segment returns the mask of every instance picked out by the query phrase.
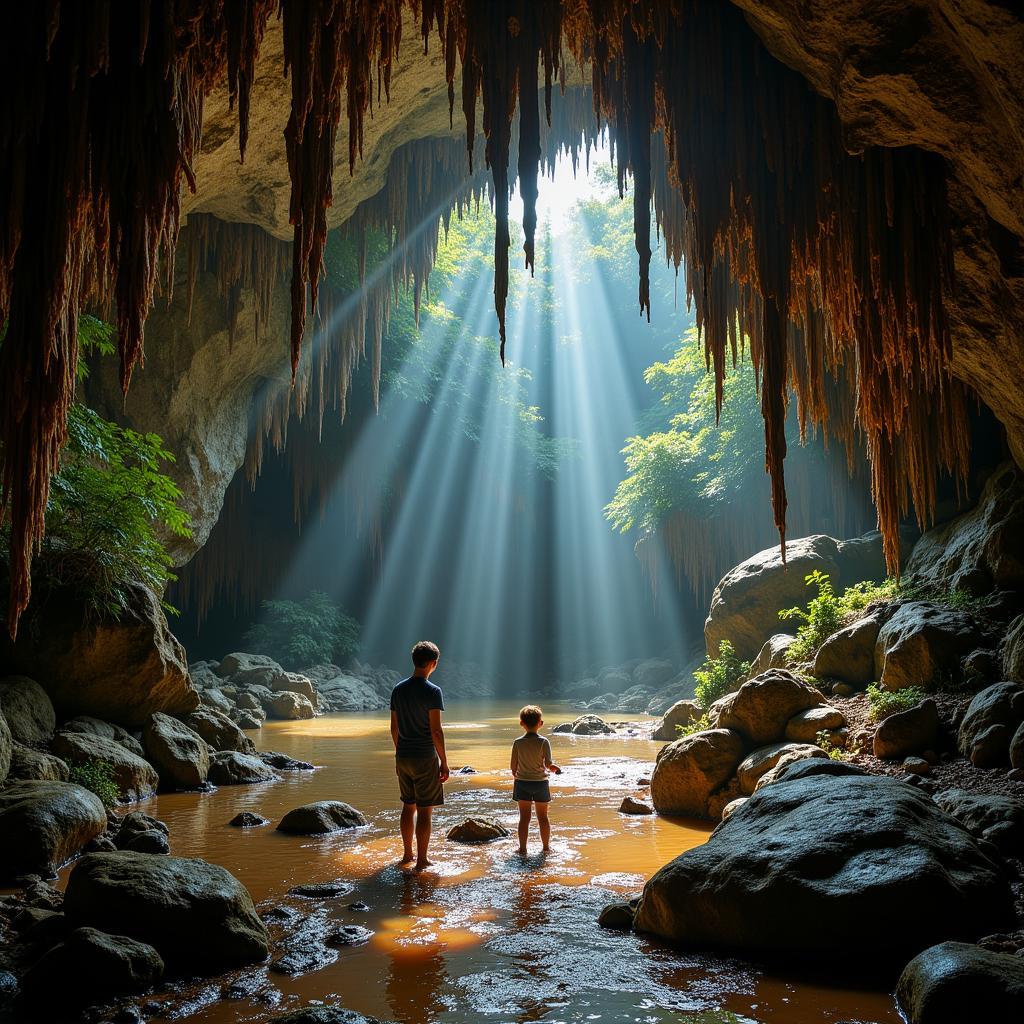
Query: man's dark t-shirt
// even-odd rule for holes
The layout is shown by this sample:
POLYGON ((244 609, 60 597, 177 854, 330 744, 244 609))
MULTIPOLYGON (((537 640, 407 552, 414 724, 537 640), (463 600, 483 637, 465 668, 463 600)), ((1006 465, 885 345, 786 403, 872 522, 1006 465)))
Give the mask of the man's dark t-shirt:
POLYGON ((444 710, 441 688, 420 676, 412 676, 396 685, 392 690, 390 708, 396 713, 399 733, 396 756, 414 758, 428 757, 434 754, 435 750, 430 730, 429 710, 444 710))

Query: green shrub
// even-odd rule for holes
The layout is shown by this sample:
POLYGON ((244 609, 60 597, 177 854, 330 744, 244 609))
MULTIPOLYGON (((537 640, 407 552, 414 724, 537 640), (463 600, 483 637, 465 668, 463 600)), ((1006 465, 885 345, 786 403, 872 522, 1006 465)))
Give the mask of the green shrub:
POLYGON ((100 798, 106 808, 111 808, 118 804, 120 797, 120 789, 115 779, 114 767, 107 761, 91 758, 81 762, 69 765, 69 781, 88 789, 100 798))
POLYGON ((296 669, 324 662, 342 662, 358 650, 360 629, 358 621, 349 616, 324 593, 314 590, 302 601, 274 600, 262 602, 262 618, 251 625, 245 635, 245 643, 253 651, 270 656, 285 668, 296 669))
POLYGON ((881 683, 872 683, 867 689, 866 694, 871 707, 871 718, 875 721, 880 721, 890 715, 907 710, 914 707, 924 699, 927 693, 919 686, 909 686, 899 690, 891 691, 882 688, 881 683))
POLYGON ((702 708, 709 708, 714 701, 738 688, 743 678, 749 673, 750 663, 739 659, 732 644, 727 639, 719 642, 718 658, 706 657, 701 667, 692 674, 696 682, 695 691, 695 699, 702 708))
POLYGON ((849 759, 851 755, 843 748, 833 742, 832 738, 828 730, 819 730, 816 735, 816 745, 820 747, 827 754, 830 759, 838 761, 844 761, 849 759))
POLYGON ((706 731, 713 728, 709 715, 706 713, 699 718, 686 725, 677 725, 676 729, 679 735, 678 738, 682 738, 695 733, 706 731))

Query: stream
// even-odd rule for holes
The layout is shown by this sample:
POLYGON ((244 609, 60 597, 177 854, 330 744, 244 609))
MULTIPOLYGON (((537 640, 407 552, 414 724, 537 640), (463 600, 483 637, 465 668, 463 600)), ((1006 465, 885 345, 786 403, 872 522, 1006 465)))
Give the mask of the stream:
MULTIPOLYGON (((227 867, 247 886, 262 912, 270 908, 311 934, 349 924, 373 931, 364 944, 330 949, 313 970, 293 976, 260 966, 154 998, 144 1007, 147 1020, 184 1019, 204 1024, 263 1020, 315 1000, 404 1024, 434 1022, 634 1022, 691 1021, 706 1024, 863 1022, 898 1024, 900 1018, 889 994, 830 987, 822 982, 782 977, 737 961, 680 952, 633 934, 601 930, 595 920, 604 904, 636 891, 661 865, 707 838, 708 823, 619 815, 623 795, 648 796, 637 780, 650 775, 659 744, 643 738, 590 738, 551 734, 551 727, 574 716, 572 708, 547 704, 545 729, 564 774, 552 780, 552 854, 542 859, 534 823, 527 860, 515 856, 515 838, 474 847, 444 841, 445 831, 469 815, 497 818, 514 832, 517 812, 510 798, 509 747, 519 732, 516 703, 454 704, 444 715, 450 764, 473 766, 476 774, 454 775, 446 788, 446 805, 435 812, 433 869, 418 875, 400 871, 399 803, 386 713, 329 715, 308 721, 268 723, 254 738, 259 745, 316 764, 316 772, 285 772, 282 781, 262 786, 224 787, 210 794, 164 794, 139 805, 170 825, 172 855, 204 858, 227 867), (324 798, 345 800, 368 816, 370 827, 317 838, 288 837, 273 828, 287 809, 324 798), (352 891, 333 900, 307 900, 287 892, 294 885, 342 879, 352 884, 352 891), (239 811, 255 811, 272 823, 252 830, 227 825, 239 811)), ((808 922, 807 928, 842 927, 842 922, 808 922)))

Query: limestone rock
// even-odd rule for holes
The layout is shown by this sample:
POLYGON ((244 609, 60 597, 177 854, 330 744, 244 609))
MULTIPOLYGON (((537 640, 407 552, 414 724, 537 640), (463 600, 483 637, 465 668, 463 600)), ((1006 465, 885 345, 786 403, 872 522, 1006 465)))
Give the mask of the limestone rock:
MULTIPOLYGON (((802 757, 822 756, 822 752, 819 747, 808 744, 779 742, 755 749, 737 767, 736 773, 740 792, 747 797, 753 793, 761 777, 778 765, 781 759, 791 754, 798 754, 802 757)), ((789 764, 795 759, 791 758, 789 764)))
POLYGON ((784 736, 787 724, 793 716, 807 709, 824 705, 825 699, 819 690, 784 670, 771 670, 749 680, 720 704, 716 724, 718 728, 732 729, 738 732, 753 746, 763 746, 779 740, 784 736))
POLYGON ((102 801, 94 794, 80 786, 65 782, 37 781, 18 781, 0 791, 0 881, 28 874, 51 875, 55 869, 77 853, 87 843, 107 829, 107 813, 102 801))
POLYGON ((222 713, 228 715, 233 711, 233 704, 227 695, 221 688, 211 687, 203 690, 200 695, 201 703, 204 706, 222 713))
POLYGON ((1024 801, 1010 796, 973 793, 958 789, 950 789, 939 793, 934 798, 937 804, 959 821, 974 835, 992 842, 1007 856, 1020 857, 1024 852, 1024 801))
POLYGON ((896 988, 896 997, 909 1024, 961 1024, 978 1016, 979 1007, 983 1007, 985 1019, 1007 1021, 1018 1018, 1024 1003, 1024 958, 984 949, 977 945, 948 941, 931 947, 918 954, 903 970, 896 988))
POLYGON ((284 691, 301 694, 307 698, 315 708, 318 695, 309 677, 293 672, 282 671, 273 677, 267 685, 272 692, 279 692, 284 691))
POLYGON ((798 743, 814 743, 820 731, 829 731, 842 728, 846 723, 844 715, 834 707, 823 705, 799 712, 787 721, 784 736, 787 741, 798 743))
POLYGON ((315 717, 315 710, 308 698, 303 695, 290 691, 283 691, 273 694, 265 701, 264 706, 268 716, 278 719, 287 720, 310 719, 315 717))
POLYGON ((586 714, 578 717, 571 723, 571 733, 578 735, 609 735, 614 733, 614 729, 598 716, 591 714, 586 714))
POLYGON ((913 685, 927 687, 946 677, 961 678, 961 659, 978 646, 978 628, 972 617, 962 612, 921 601, 902 603, 881 628, 876 639, 874 659, 875 674, 885 689, 893 691, 913 685))
POLYGON ((884 760, 898 760, 910 755, 934 749, 938 738, 939 718, 937 706, 933 700, 927 698, 914 707, 888 716, 879 723, 874 734, 873 749, 874 756, 884 760))
POLYGON ((70 766, 91 761, 100 761, 109 764, 122 801, 132 802, 146 798, 155 792, 159 783, 158 773, 148 761, 132 753, 116 741, 97 734, 74 732, 66 732, 62 730, 55 735, 51 748, 53 752, 70 766))
POLYGON ((87 619, 81 602, 73 592, 53 591, 44 604, 30 609, 23 621, 15 643, 0 637, 0 657, 11 669, 37 681, 49 695, 59 716, 65 719, 83 713, 131 727, 143 724, 154 711, 185 714, 199 705, 198 694, 190 683, 184 650, 170 630, 158 598, 144 586, 132 587, 130 604, 119 619, 87 619))
POLYGON ((218 970, 260 962, 268 956, 268 935, 244 886, 225 868, 196 859, 150 856, 143 854, 121 852, 88 854, 71 871, 63 907, 71 922, 130 937, 154 946, 169 965, 207 975, 218 970))
POLYGON ((242 731, 240 727, 223 713, 208 707, 202 707, 185 718, 186 724, 207 742, 214 751, 236 751, 247 754, 255 754, 255 745, 242 731))
POLYGON ((0 785, 1 787, 8 777, 13 753, 13 740, 9 729, 0 706, 0 785))
POLYGON ((114 846, 119 850, 160 855, 169 854, 169 830, 167 824, 143 812, 132 812, 121 818, 114 846))
POLYGON ((672 741, 679 738, 679 728, 689 725, 700 718, 704 711, 695 700, 681 700, 672 705, 668 710, 652 734, 652 739, 662 741, 672 741))
POLYGON ((758 778, 754 787, 755 792, 788 776, 789 771, 792 766, 807 761, 823 761, 828 760, 828 755, 818 746, 806 744, 790 744, 788 749, 778 758, 775 765, 758 778))
POLYGON ((11 756, 9 777, 13 780, 68 781, 69 777, 69 768, 65 761, 54 755, 41 752, 14 742, 11 756))
POLYGON ((1005 875, 969 833, 913 787, 893 779, 867 775, 847 764, 814 760, 791 766, 781 780, 759 790, 721 824, 706 843, 686 852, 656 873, 645 887, 634 927, 691 948, 736 950, 748 956, 834 964, 845 960, 851 948, 870 948, 874 966, 896 973, 909 957, 942 938, 978 936, 1003 927, 1012 917, 1012 899, 1005 875), (809 927, 807 922, 831 920, 853 905, 858 912, 843 916, 843 929, 809 927), (879 921, 899 921, 899 927, 879 928, 879 921))
POLYGON ((819 649, 815 657, 813 671, 815 677, 839 680, 857 688, 865 687, 875 679, 875 646, 881 626, 891 613, 891 607, 875 612, 858 620, 829 637, 819 649))
POLYGON ((207 780, 218 786, 263 783, 279 780, 280 776, 257 756, 230 750, 216 752, 212 757, 207 780))
POLYGON ((756 657, 751 663, 749 675, 753 676, 774 668, 785 668, 787 664, 787 653, 789 648, 796 639, 793 635, 782 633, 776 633, 767 640, 756 657))
POLYGON ((239 728, 245 730, 254 730, 262 728, 266 717, 265 713, 261 708, 258 712, 253 710, 244 710, 237 712, 235 720, 239 728))
POLYGON ((135 736, 119 725, 101 720, 91 716, 83 715, 71 719, 63 723, 60 728, 61 733, 79 733, 99 736, 106 739, 112 740, 139 757, 144 757, 144 752, 141 744, 135 736))
POLYGON ((476 818, 469 818, 449 829, 446 835, 446 839, 456 842, 473 844, 490 842, 495 840, 508 838, 511 832, 494 819, 476 818))
POLYGON ((317 1005, 297 1009, 273 1018, 273 1024, 387 1024, 387 1022, 374 1018, 367 1017, 354 1011, 338 1007, 317 1005))
POLYGON ((692 734, 667 744, 659 751, 651 782, 651 797, 658 814, 701 817, 709 817, 709 799, 714 792, 728 783, 743 757, 745 746, 743 738, 738 732, 721 728, 692 734))
POLYGON ((1003 644, 1001 657, 1003 678, 1010 681, 1024 683, 1024 615, 1019 615, 1012 622, 1009 628, 1003 644))
POLYGON ((619 807, 619 813, 630 815, 649 815, 653 813, 653 809, 651 805, 642 800, 635 799, 629 795, 623 798, 619 807))
POLYGON ((6 720, 13 739, 17 742, 29 745, 48 742, 53 734, 56 722, 54 707, 45 690, 32 679, 24 676, 8 676, 0 680, 0 710, 6 720))
POLYGON ((320 801, 298 807, 286 813, 277 827, 278 831, 299 835, 317 835, 338 831, 342 829, 365 826, 369 823, 360 812, 346 803, 339 801, 320 801))
POLYGON ((277 662, 268 656, 243 652, 234 652, 227 655, 220 661, 215 673, 223 679, 231 678, 240 683, 246 681, 244 673, 254 670, 269 670, 275 674, 283 671, 282 666, 277 662))
POLYGON ((1016 731, 1024 720, 1024 687, 1012 682, 1000 682, 986 688, 973 697, 961 722, 958 734, 958 744, 960 752, 978 767, 985 768, 997 767, 1008 764, 1010 745, 1016 731))
POLYGON ((205 740, 182 722, 161 713, 155 713, 146 723, 143 732, 143 745, 148 757, 158 771, 161 786, 168 789, 195 789, 205 782, 209 771, 210 755, 209 748, 205 740))
POLYGON ((327 678, 315 685, 319 696, 319 706, 324 709, 336 712, 350 712, 384 710, 388 707, 388 699, 382 694, 378 692, 366 681, 339 671, 337 675, 327 678))

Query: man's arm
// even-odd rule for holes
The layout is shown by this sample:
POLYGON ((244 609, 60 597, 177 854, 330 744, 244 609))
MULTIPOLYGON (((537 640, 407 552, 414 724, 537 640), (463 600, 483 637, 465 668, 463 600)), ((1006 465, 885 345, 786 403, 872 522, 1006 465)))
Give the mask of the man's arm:
POLYGON ((429 714, 430 731, 435 750, 440 762, 440 777, 442 782, 446 781, 450 775, 447 761, 444 736, 441 720, 441 709, 430 709, 429 714))
POLYGON ((390 717, 390 730, 393 743, 397 751, 399 736, 398 720, 396 712, 392 709, 390 717))

